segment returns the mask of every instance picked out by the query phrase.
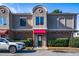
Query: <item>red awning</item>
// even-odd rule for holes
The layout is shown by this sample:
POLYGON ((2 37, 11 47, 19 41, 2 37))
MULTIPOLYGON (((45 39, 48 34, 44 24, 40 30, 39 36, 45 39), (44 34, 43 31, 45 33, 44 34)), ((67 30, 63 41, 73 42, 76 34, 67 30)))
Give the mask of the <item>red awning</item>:
POLYGON ((0 29, 0 34, 6 34, 8 30, 0 29))
POLYGON ((46 30, 34 30, 34 34, 46 34, 47 33, 46 30))

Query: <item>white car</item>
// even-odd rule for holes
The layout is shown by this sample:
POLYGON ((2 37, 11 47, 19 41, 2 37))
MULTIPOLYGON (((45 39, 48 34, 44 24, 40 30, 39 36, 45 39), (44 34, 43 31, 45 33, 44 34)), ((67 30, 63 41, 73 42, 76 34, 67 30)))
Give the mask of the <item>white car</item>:
POLYGON ((8 50, 12 53, 15 53, 20 50, 24 50, 22 49, 25 48, 25 44, 22 42, 14 42, 13 40, 4 38, 0 38, 0 50, 8 50))

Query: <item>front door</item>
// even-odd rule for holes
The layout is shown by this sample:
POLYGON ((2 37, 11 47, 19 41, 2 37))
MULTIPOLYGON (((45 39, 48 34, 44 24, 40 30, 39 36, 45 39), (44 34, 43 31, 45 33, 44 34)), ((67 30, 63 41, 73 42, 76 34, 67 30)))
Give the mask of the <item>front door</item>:
POLYGON ((47 43, 46 39, 46 35, 35 35, 34 46, 37 47, 45 47, 46 45, 46 41, 47 43))
POLYGON ((38 45, 38 47, 42 47, 42 35, 37 35, 38 45))
POLYGON ((35 35, 36 39, 35 37, 35 47, 42 47, 42 35, 35 35))

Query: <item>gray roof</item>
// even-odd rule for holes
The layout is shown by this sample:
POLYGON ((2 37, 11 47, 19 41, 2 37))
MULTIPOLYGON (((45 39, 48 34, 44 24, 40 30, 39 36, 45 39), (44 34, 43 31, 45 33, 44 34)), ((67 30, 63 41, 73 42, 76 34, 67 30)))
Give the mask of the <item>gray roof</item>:
POLYGON ((32 15, 32 13, 13 13, 13 15, 32 15))
POLYGON ((48 13, 48 15, 77 15, 77 13, 48 13))

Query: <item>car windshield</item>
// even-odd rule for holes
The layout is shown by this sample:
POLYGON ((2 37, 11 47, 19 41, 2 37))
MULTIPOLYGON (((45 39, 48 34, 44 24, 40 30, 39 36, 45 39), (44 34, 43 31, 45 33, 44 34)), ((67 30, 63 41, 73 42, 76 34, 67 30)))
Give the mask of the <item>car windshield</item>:
POLYGON ((10 42, 14 42, 14 40, 10 39, 6 39, 10 42))

